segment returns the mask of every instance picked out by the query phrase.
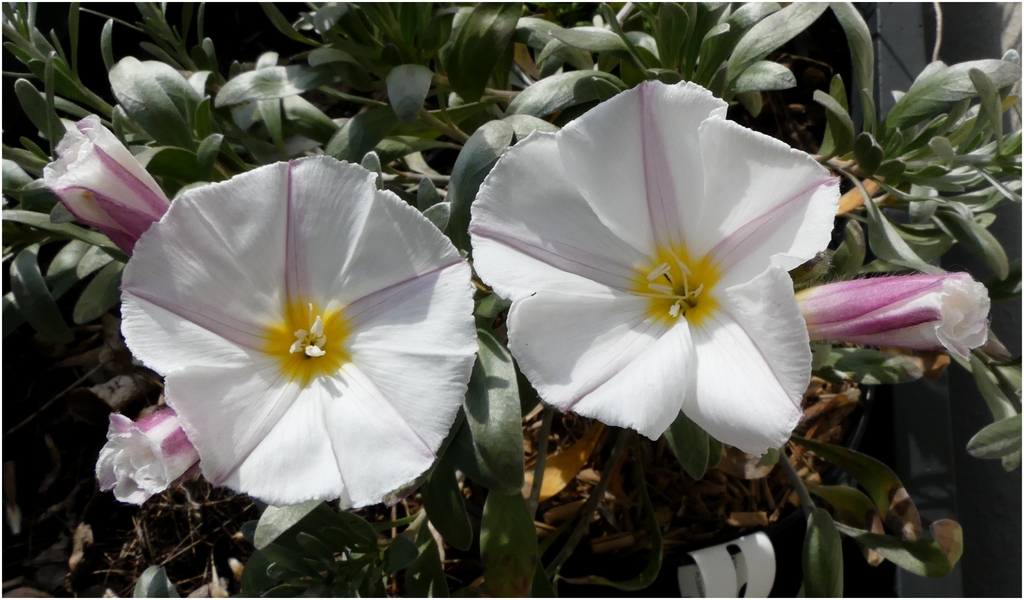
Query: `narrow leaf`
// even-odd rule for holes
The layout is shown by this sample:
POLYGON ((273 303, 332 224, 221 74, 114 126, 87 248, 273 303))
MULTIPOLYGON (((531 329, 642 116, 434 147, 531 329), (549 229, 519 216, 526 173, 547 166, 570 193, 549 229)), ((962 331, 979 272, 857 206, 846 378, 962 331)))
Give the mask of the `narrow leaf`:
POLYGON ((11 264, 10 271, 10 280, 12 293, 19 311, 28 323, 42 335, 57 343, 68 343, 74 340, 74 335, 65 323, 55 302, 51 296, 38 266, 38 258, 39 244, 33 244, 20 252, 11 264))
POLYGON ((843 597, 843 568, 841 540, 836 526, 828 512, 821 508, 817 508, 808 516, 807 529, 803 549, 803 588, 807 597, 843 597))
POLYGON ((482 516, 480 541, 485 587, 493 597, 525 597, 530 591, 538 559, 537 537, 532 517, 521 494, 505 495, 492 490, 487 496, 482 516))
POLYGON ((971 438, 966 447, 968 453, 975 457, 984 459, 999 458, 1021 451, 1022 446, 1021 441, 1022 435, 1021 414, 997 421, 985 427, 971 438))

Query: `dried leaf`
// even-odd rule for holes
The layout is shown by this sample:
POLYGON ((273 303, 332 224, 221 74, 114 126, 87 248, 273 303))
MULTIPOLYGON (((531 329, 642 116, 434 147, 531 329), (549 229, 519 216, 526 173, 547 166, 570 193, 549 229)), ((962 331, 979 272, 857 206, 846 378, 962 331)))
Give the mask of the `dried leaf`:
MULTIPOLYGON (((596 423, 576 442, 570 447, 547 458, 545 466, 539 499, 542 502, 553 497, 565 488, 580 472, 589 459, 604 429, 604 424, 596 423)), ((533 484, 533 470, 527 470, 525 474, 525 483, 523 489, 524 496, 528 497, 533 484)))
MULTIPOLYGON (((864 200, 863 196, 857 188, 854 188, 841 196, 837 215, 843 215, 857 209, 864 204, 864 200)), ((868 179, 863 182, 865 190, 872 196, 881 189, 880 185, 872 180, 868 179)))
POLYGON ((743 479, 759 479, 765 477, 773 470, 774 466, 766 466, 759 457, 745 453, 733 447, 728 447, 725 451, 722 459, 717 466, 718 469, 730 475, 743 479))
POLYGON ((93 533, 90 526, 85 523, 80 523, 76 528, 73 535, 73 549, 68 561, 68 566, 70 571, 74 572, 84 559, 85 550, 94 543, 93 533))

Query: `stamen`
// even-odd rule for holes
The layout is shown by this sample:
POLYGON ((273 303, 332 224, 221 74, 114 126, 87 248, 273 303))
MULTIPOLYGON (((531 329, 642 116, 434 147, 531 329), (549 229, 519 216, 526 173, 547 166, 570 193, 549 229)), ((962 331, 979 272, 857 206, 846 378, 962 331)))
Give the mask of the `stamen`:
POLYGON ((663 275, 665 275, 671 268, 666 261, 652 271, 646 278, 648 282, 652 282, 663 275))
POLYGON ((649 283, 648 288, 662 293, 671 296, 675 296, 675 290, 671 287, 667 285, 661 284, 649 283))
POLYGON ((313 309, 312 304, 309 304, 309 317, 312 323, 309 330, 303 329, 296 330, 294 334, 296 339, 289 348, 289 353, 303 353, 308 357, 313 358, 323 356, 327 353, 323 348, 326 343, 326 337, 324 334, 324 326, 322 318, 318 315, 314 317, 312 313, 313 309))
POLYGON ((669 309, 669 315, 674 318, 679 316, 681 309, 680 305, 680 301, 676 301, 669 309))
POLYGON ((704 289, 704 285, 703 283, 690 294, 691 298, 696 299, 704 289))

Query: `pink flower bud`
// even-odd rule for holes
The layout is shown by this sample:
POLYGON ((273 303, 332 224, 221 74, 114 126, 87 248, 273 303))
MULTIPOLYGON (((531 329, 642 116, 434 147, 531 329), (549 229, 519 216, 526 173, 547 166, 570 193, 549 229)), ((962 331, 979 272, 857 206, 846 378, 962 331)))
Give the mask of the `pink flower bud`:
POLYGON ((97 116, 90 115, 77 123, 76 129, 68 131, 56 148, 58 159, 44 168, 44 181, 78 220, 101 230, 118 246, 130 254, 138 237, 165 213, 169 205, 168 199, 156 182, 131 153, 111 132, 102 126, 97 116))
POLYGON ((102 491, 113 490, 116 498, 122 502, 141 504, 153 495, 166 489, 177 479, 199 463, 199 455, 185 434, 174 411, 167 407, 135 422, 118 413, 111 413, 106 445, 100 452, 96 467, 96 475, 102 491))
POLYGON ((990 302, 986 288, 966 273, 948 273, 936 275, 914 275, 871 278, 816 286, 799 292, 797 298, 812 340, 834 340, 867 345, 898 347, 920 350, 947 350, 967 359, 971 349, 984 345, 987 339, 990 302))

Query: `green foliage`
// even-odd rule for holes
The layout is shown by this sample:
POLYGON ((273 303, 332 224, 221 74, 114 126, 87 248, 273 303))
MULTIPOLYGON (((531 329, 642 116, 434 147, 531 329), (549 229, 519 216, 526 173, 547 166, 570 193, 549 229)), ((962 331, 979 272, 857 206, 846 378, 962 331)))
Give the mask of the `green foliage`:
POLYGON ((521 424, 521 406, 515 369, 509 351, 488 331, 478 330, 480 350, 469 384, 469 388, 463 408, 466 416, 465 422, 454 438, 448 450, 456 467, 493 492, 508 495, 519 494, 524 482, 523 434, 521 424))
POLYGON ((807 518, 807 529, 803 549, 803 590, 807 597, 843 597, 843 568, 841 540, 836 525, 826 510, 817 507, 807 518))
POLYGON ((163 567, 151 566, 145 569, 136 583, 133 596, 136 598, 178 598, 180 597, 173 585, 167 577, 166 571, 163 567))
POLYGON ((664 435, 667 443, 688 475, 697 480, 701 479, 709 466, 713 466, 717 461, 710 463, 710 436, 681 411, 664 435))
POLYGON ((537 538, 532 517, 521 494, 517 492, 511 495, 505 495, 494 490, 488 494, 484 507, 481 523, 480 544, 484 575, 484 586, 493 597, 523 597, 529 594, 539 558, 537 548, 537 538))

